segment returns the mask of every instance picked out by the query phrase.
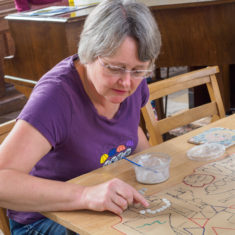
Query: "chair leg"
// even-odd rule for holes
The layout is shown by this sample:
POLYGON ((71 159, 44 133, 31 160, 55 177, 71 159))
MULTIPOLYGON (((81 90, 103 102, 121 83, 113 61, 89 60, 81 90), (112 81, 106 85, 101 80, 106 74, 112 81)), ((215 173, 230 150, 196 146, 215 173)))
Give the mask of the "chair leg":
POLYGON ((0 208, 0 229, 2 229, 4 235, 10 235, 10 230, 9 221, 6 215, 6 209, 2 208, 0 208))

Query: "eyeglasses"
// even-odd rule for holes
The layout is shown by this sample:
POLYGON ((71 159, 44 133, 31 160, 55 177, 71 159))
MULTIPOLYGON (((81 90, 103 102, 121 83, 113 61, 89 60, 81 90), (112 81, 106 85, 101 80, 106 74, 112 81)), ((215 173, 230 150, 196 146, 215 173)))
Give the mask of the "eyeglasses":
POLYGON ((106 63, 105 64, 99 56, 98 59, 98 60, 101 66, 103 66, 107 74, 111 75, 110 76, 118 78, 122 76, 126 73, 130 73, 131 77, 134 79, 144 79, 153 75, 153 71, 154 67, 152 70, 128 70, 124 68, 117 66, 106 63))

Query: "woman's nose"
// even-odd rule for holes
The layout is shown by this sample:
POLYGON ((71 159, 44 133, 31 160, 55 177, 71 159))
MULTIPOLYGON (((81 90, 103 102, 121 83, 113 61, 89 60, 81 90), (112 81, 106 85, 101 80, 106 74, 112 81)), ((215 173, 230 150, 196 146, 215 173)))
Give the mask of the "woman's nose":
POLYGON ((125 71, 122 75, 120 79, 122 84, 123 84, 124 87, 129 87, 131 83, 131 78, 132 80, 131 75, 131 73, 129 71, 125 71))

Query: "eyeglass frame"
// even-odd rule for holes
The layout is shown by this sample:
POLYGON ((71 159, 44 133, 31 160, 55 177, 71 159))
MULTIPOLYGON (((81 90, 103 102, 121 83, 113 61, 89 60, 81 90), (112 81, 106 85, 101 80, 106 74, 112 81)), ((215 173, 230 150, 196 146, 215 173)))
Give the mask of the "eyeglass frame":
POLYGON ((102 59, 98 55, 98 60, 101 66, 102 66, 107 69, 108 69, 109 71, 112 76, 116 76, 117 75, 121 76, 126 73, 130 73, 131 78, 136 79, 142 79, 142 80, 147 78, 150 77, 152 76, 150 75, 154 75, 153 74, 155 67, 156 66, 152 65, 153 68, 150 70, 130 70, 123 68, 119 66, 117 66, 110 64, 109 63, 105 64, 102 59), (146 72, 146 75, 142 76, 132 76, 134 75, 132 74, 138 72, 146 72), (112 71, 109 70, 110 69, 118 69, 118 74, 112 74, 112 71))

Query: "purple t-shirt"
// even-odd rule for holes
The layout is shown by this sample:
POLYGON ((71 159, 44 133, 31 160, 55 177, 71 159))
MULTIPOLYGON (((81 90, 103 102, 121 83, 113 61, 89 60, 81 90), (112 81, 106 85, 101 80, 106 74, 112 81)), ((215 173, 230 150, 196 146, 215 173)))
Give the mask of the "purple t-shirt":
MULTIPOLYGON (((140 109, 148 101, 149 93, 146 80, 143 80, 134 93, 121 103, 120 107, 114 118, 110 120, 103 116, 99 115, 84 89, 81 81, 73 62, 79 56, 75 55, 65 59, 57 65, 40 79, 34 89, 27 103, 20 114, 18 118, 27 121, 44 135, 53 147, 50 152, 43 157, 35 166, 29 174, 43 178, 62 181, 66 181, 73 178, 113 162, 131 154, 135 149, 138 142, 138 136, 137 132, 140 118, 140 109)), ((39 219, 43 218, 42 214, 29 212, 18 212, 9 210, 8 216, 17 222, 24 224, 31 223, 39 219)))

